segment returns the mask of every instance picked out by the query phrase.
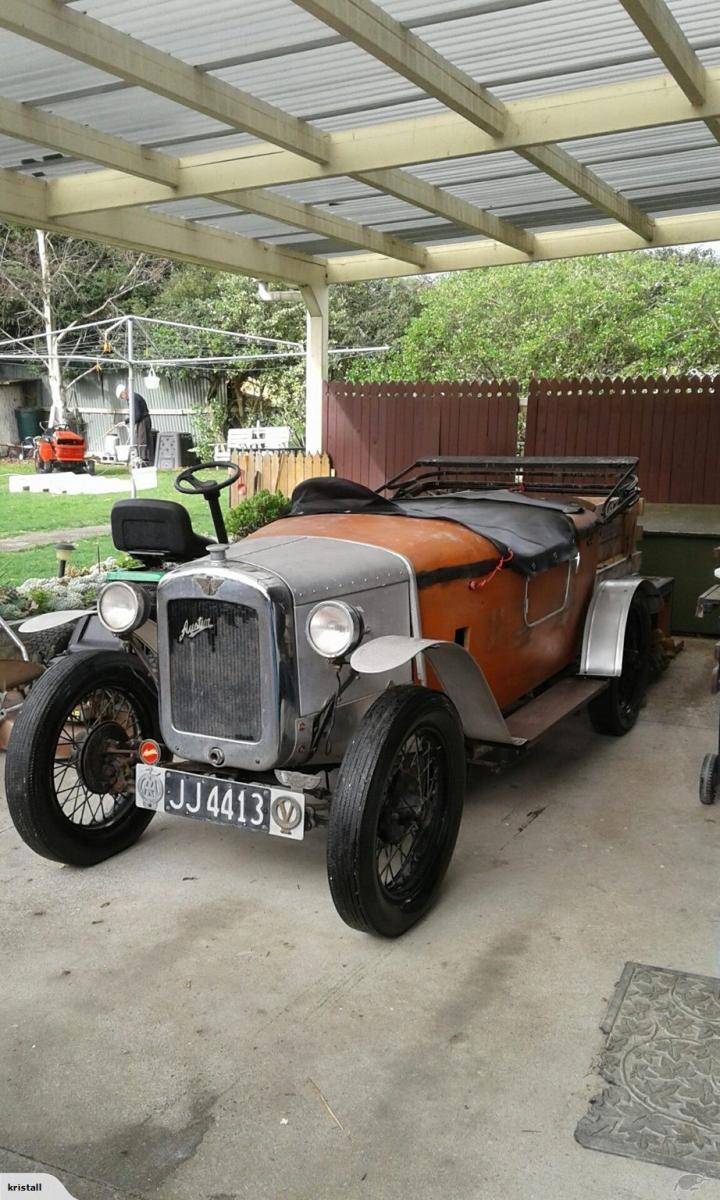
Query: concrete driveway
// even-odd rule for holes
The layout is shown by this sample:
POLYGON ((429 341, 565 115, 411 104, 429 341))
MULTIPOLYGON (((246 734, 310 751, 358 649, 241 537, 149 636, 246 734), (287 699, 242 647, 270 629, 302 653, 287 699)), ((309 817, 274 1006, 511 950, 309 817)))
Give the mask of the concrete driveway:
POLYGON ((720 814, 697 803, 697 774, 702 755, 713 747, 718 705, 707 693, 713 644, 693 641, 654 688, 637 729, 623 740, 593 735, 583 714, 569 720, 522 764, 497 777, 474 774, 456 855, 439 905, 420 927, 396 943, 352 933, 337 919, 326 888, 322 832, 296 846, 158 817, 135 849, 87 872, 36 859, 17 838, 3 807, 0 822, 2 957, 0 1171, 49 1170, 78 1198, 157 1197, 163 1200, 402 1200, 660 1200, 690 1193, 699 1200, 720 1200, 720 1182, 582 1149, 573 1140, 574 1127, 597 1086, 592 1064, 602 1042, 598 1026, 626 959, 718 975, 718 871, 720 814))

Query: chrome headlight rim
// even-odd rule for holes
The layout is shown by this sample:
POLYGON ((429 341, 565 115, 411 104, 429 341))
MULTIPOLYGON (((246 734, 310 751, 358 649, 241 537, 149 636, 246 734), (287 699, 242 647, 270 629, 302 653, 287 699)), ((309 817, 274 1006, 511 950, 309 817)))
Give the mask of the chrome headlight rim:
POLYGON ((140 590, 128 582, 116 580, 107 583, 99 590, 97 601, 97 614, 102 625, 111 633, 117 635, 130 633, 144 623, 146 616, 147 605, 145 596, 140 590), (107 602, 109 593, 114 591, 123 593, 131 598, 133 602, 132 615, 121 624, 111 624, 103 612, 103 604, 107 602))
POLYGON ((329 660, 341 659, 356 648, 363 635, 363 623, 361 613, 351 605, 342 600, 323 600, 316 604, 309 613, 306 623, 306 637, 312 649, 322 657, 329 660), (313 623, 323 610, 331 610, 342 615, 347 622, 347 637, 342 645, 329 650, 318 645, 313 634, 313 623))

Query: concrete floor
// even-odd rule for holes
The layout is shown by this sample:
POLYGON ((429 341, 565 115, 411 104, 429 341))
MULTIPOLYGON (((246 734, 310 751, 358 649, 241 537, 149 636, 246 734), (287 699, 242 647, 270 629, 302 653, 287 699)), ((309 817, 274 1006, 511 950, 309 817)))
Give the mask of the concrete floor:
POLYGON ((20 843, 3 810, 0 825, 2 948, 0 1171, 49 1169, 79 1200, 139 1196, 171 1200, 405 1200, 659 1200, 691 1192, 701 1200, 720 1200, 720 1182, 582 1149, 572 1135, 597 1082, 592 1070, 607 1000, 627 959, 708 974, 719 974, 717 872, 720 812, 699 806, 695 788, 701 757, 713 747, 718 705, 708 694, 712 642, 691 642, 654 689, 637 729, 623 740, 593 735, 583 714, 569 720, 522 764, 496 778, 475 774, 455 858, 439 905, 423 924, 399 942, 378 941, 352 932, 337 919, 326 888, 322 832, 297 846, 158 817, 135 849, 85 873, 38 860, 20 843))

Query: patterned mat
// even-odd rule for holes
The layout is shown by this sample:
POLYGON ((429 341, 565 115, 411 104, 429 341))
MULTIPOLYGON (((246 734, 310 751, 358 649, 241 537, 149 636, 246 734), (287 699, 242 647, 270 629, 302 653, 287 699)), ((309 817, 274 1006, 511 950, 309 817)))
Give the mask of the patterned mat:
POLYGON ((575 1138, 585 1147, 720 1178, 720 980, 636 963, 628 963, 616 988, 602 1030, 608 1035, 598 1070, 607 1084, 576 1127, 575 1138))

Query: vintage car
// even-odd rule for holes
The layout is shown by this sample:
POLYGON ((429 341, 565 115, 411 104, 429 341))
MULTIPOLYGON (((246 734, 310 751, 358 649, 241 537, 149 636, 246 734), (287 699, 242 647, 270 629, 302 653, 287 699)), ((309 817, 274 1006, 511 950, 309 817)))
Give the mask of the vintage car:
POLYGON ((311 828, 326 824, 329 887, 339 915, 354 928, 397 937, 428 911, 450 862, 462 815, 467 762, 497 768, 519 756, 561 719, 586 704, 596 730, 622 736, 636 721, 648 682, 653 634, 663 600, 653 581, 638 574, 636 523, 640 502, 635 459, 433 458, 420 460, 376 492, 337 477, 311 480, 296 488, 290 515, 235 544, 227 545, 218 493, 238 476, 236 467, 220 482, 194 467, 177 477, 178 490, 202 492, 211 503, 218 544, 194 534, 185 508, 173 502, 141 499, 118 501, 111 516, 115 544, 141 561, 141 570, 117 572, 98 596, 98 616, 111 645, 64 656, 34 685, 14 727, 6 772, 10 813, 21 836, 40 855, 72 864, 92 865, 135 843, 157 811, 298 840, 311 828))

